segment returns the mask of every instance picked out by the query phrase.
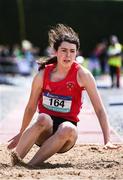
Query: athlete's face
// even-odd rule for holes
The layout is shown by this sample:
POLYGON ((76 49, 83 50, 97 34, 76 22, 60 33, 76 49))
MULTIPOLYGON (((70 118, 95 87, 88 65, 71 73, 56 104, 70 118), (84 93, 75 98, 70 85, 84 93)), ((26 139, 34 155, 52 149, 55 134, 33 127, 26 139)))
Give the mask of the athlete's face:
POLYGON ((65 41, 63 41, 56 52, 57 60, 58 58, 58 63, 65 67, 70 67, 75 60, 76 59, 77 51, 76 45, 65 41))

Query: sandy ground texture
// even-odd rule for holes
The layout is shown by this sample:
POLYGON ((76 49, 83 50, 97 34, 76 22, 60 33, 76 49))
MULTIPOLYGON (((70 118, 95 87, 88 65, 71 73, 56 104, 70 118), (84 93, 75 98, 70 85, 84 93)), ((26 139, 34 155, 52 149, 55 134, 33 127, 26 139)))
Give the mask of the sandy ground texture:
MULTIPOLYGON (((10 162, 10 152, 7 150, 5 145, 0 145, 0 179, 3 180, 16 180, 30 180, 35 179, 35 180, 39 179, 44 180, 51 180, 55 179, 62 180, 69 180, 67 179, 76 180, 115 180, 113 179, 119 180, 123 180, 123 144, 119 149, 115 150, 105 150, 102 145, 77 145, 69 151, 63 154, 56 154, 43 163, 43 164, 36 168, 32 168, 32 169, 26 167, 20 166, 12 166, 10 162)), ((35 145, 25 158, 24 161, 28 163, 29 160, 38 149, 39 148, 35 145)))

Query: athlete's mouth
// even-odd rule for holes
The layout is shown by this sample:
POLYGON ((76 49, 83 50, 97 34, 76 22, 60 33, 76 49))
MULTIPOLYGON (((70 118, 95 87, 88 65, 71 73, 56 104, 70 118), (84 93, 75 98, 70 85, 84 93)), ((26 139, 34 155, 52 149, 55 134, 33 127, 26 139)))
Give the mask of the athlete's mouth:
POLYGON ((67 63, 71 62, 71 60, 66 60, 65 58, 64 62, 67 63))

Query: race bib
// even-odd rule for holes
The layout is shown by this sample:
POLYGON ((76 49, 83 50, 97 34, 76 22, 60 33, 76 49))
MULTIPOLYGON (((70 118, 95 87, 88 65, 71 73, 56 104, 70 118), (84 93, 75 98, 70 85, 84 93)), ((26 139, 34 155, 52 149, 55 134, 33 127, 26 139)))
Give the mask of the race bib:
POLYGON ((43 101, 42 103, 44 107, 50 110, 58 112, 62 112, 65 113, 70 112, 71 108, 72 101, 72 97, 70 96, 64 96, 52 94, 48 92, 44 92, 43 95, 43 101))

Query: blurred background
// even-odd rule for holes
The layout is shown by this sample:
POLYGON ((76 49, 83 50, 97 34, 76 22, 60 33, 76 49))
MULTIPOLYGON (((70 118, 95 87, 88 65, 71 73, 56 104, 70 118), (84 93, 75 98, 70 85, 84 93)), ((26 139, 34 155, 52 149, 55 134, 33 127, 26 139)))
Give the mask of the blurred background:
POLYGON ((79 34, 81 42, 81 48, 85 56, 88 56, 94 47, 97 42, 104 38, 109 38, 110 34, 114 34, 118 36, 121 42, 123 42, 123 28, 122 24, 123 10, 123 1, 115 0, 65 0, 31 0, 0 0, 0 43, 3 44, 12 46, 13 44, 20 43, 24 38, 32 42, 34 46, 39 46, 42 54, 47 45, 47 32, 49 28, 57 23, 63 23, 67 24, 75 29, 79 34))
MULTIPOLYGON (((25 55, 25 51, 30 50, 31 52, 26 53, 26 57, 30 61, 34 61, 31 59, 33 54, 34 57, 44 56, 50 53, 51 49, 48 49, 48 38, 47 33, 50 27, 58 23, 64 23, 74 28, 78 32, 80 39, 81 43, 80 54, 84 57, 91 57, 95 56, 95 51, 97 47, 100 43, 104 42, 108 43, 110 35, 116 35, 121 43, 123 42, 123 28, 122 24, 123 10, 123 1, 115 0, 59 0, 51 0, 53 1, 45 0, 8 0, 0 0, 0 56, 17 56, 21 59, 21 55, 25 55), (22 43, 23 40, 26 40, 26 42, 22 43)), ((95 66, 99 74, 100 68, 104 67, 98 67, 100 62, 97 62, 95 66)), ((22 62, 19 69, 22 69, 22 62)), ((108 71, 104 69, 100 71, 108 71)), ((103 62, 103 63, 105 67, 105 62, 103 62)))

